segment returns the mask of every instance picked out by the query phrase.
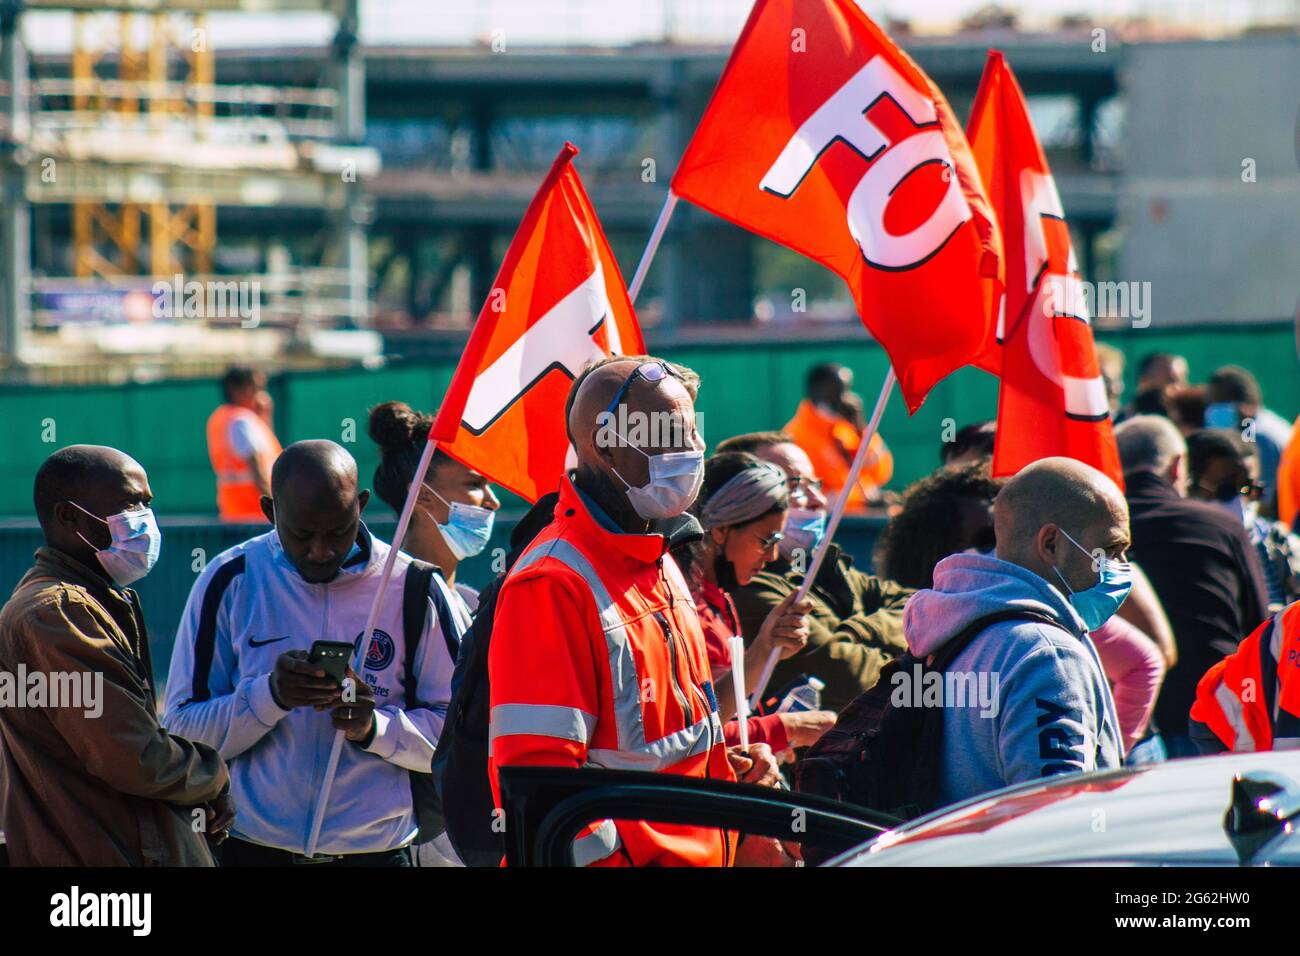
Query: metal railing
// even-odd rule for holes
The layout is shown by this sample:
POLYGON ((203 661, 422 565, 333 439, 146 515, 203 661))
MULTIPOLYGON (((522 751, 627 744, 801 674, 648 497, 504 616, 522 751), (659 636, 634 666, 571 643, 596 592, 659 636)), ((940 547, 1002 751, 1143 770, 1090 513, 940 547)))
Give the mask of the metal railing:
POLYGON ((347 270, 321 267, 292 267, 275 272, 221 275, 127 276, 109 279, 97 278, 38 277, 30 281, 29 294, 33 328, 49 330, 72 326, 100 326, 130 324, 146 327, 154 323, 204 325, 211 328, 285 328, 365 326, 368 319, 368 305, 352 301, 347 270))
MULTIPOLYGON (((247 85, 196 84, 176 81, 160 82, 105 79, 83 80, 54 78, 34 80, 28 86, 28 103, 33 123, 51 130, 78 130, 102 127, 110 116, 115 129, 129 127, 147 131, 184 125, 192 129, 220 123, 234 130, 244 128, 263 131, 269 124, 250 121, 270 121, 290 139, 334 139, 338 133, 338 94, 334 89, 247 85), (86 100, 97 101, 98 107, 77 106, 86 100)), ((7 85, 0 83, 0 95, 7 95, 7 85)))

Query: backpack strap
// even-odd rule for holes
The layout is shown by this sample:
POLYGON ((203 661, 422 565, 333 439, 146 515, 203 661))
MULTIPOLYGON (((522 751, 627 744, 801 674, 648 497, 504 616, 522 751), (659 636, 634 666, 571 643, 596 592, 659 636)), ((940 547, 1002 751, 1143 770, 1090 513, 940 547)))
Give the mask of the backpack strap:
POLYGON ((1265 710, 1270 726, 1276 721, 1277 715, 1275 710, 1278 679, 1278 662, 1271 649, 1274 643, 1280 648, 1282 644, 1282 613, 1278 612, 1274 617, 1269 628, 1259 635, 1260 672, 1264 695, 1265 710))
POLYGON ((941 647, 934 655, 928 666, 933 670, 945 671, 955 658, 984 630, 994 624, 1009 620, 1033 621, 1055 627, 1063 631, 1069 632, 1059 621, 1044 613, 1026 608, 1008 608, 985 616, 973 621, 941 647))
POLYGON ((459 649, 459 635, 456 630, 454 616, 442 588, 434 584, 434 574, 441 574, 437 566, 413 558, 405 574, 403 592, 403 627, 405 659, 406 708, 411 709, 416 706, 416 659, 427 616, 427 600, 432 599, 440 628, 453 663, 457 660, 459 649))

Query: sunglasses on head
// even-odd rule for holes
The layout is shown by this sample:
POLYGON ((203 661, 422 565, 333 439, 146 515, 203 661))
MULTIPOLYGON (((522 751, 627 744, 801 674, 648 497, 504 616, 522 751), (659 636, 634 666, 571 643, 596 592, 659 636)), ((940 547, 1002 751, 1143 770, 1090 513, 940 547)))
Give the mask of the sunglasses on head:
POLYGON ((657 360, 643 363, 631 372, 625 380, 606 409, 611 416, 625 397, 632 384, 638 379, 651 383, 656 383, 662 381, 670 375, 682 381, 683 377, 676 369, 666 362, 657 360))

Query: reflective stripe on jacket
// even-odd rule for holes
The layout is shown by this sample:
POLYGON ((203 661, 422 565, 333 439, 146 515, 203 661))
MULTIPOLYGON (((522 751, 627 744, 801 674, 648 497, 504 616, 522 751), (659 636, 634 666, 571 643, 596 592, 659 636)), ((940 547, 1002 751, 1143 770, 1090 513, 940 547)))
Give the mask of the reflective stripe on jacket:
POLYGON ((245 421, 261 436, 261 449, 257 455, 263 473, 269 481, 272 466, 281 451, 281 447, 273 431, 257 413, 245 407, 231 404, 222 404, 209 417, 206 427, 206 434, 209 456, 217 481, 217 503, 220 516, 223 520, 262 523, 266 520, 259 503, 262 493, 246 460, 234 451, 229 440, 230 425, 239 418, 245 421))
POLYGON ((1214 665, 1198 682, 1196 698, 1190 712, 1191 719, 1207 726, 1227 749, 1239 752, 1291 749, 1300 749, 1300 603, 1294 603, 1261 625, 1240 644, 1236 652, 1214 665), (1270 697, 1273 703, 1271 714, 1269 707, 1270 697))
MULTIPOLYGON (((735 780, 726 753, 701 627, 686 583, 661 534, 633 534, 616 531, 566 478, 556 507, 555 518, 512 568, 498 596, 489 659, 490 705, 489 762, 494 798, 501 802, 497 768, 508 765, 587 766, 678 774, 690 777, 735 780)), ((734 854, 735 834, 694 826, 608 820, 585 830, 574 845, 578 864, 627 865, 727 865, 734 854)))

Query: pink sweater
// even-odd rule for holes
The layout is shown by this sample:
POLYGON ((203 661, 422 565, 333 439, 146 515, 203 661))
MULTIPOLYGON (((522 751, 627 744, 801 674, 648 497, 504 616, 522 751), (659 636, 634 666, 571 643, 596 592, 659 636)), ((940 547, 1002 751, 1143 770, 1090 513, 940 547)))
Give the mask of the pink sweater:
POLYGON ((1090 634, 1111 687, 1124 742, 1125 754, 1143 737, 1166 671, 1165 661, 1154 641, 1143 631, 1116 615, 1090 634))

